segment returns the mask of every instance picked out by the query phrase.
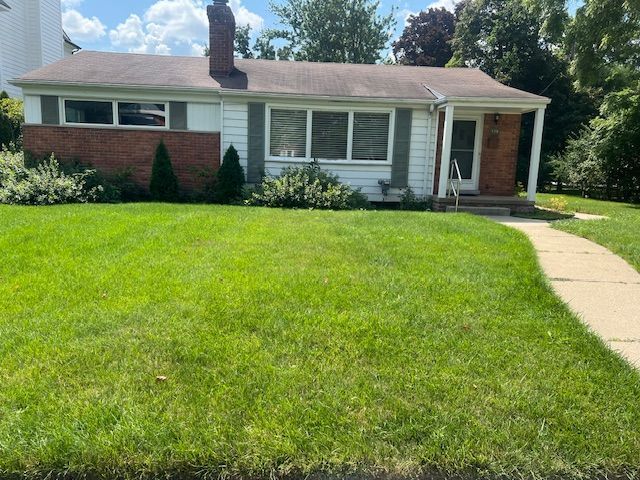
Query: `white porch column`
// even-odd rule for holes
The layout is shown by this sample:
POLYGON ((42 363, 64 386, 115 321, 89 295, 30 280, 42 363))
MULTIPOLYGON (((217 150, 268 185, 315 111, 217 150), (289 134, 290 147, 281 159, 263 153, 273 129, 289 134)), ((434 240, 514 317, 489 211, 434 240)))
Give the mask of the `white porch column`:
POLYGON ((535 203, 536 199, 537 185, 539 173, 541 150, 544 123, 545 107, 536 109, 533 139, 530 163, 530 169, 528 183, 527 199, 535 203))
POLYGON ((449 173, 451 159, 452 139, 454 115, 454 105, 446 105, 445 118, 443 135, 439 183, 438 194, 438 198, 443 199, 447 196, 449 173))

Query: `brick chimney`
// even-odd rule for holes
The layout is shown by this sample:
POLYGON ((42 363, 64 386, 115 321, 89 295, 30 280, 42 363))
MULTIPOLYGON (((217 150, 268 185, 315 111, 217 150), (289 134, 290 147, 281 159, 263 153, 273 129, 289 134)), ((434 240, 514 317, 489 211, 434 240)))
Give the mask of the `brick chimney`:
POLYGON ((210 26, 210 76, 229 76, 234 69, 234 46, 236 25, 235 18, 231 9, 228 4, 228 0, 214 0, 213 5, 208 5, 207 10, 210 26))

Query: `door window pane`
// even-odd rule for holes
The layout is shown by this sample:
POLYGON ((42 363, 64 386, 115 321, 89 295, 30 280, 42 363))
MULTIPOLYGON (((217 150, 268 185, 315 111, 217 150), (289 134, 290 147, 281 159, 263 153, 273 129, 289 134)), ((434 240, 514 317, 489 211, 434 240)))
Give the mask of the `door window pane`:
POLYGON ((118 106, 119 124, 127 126, 147 126, 164 127, 166 124, 166 108, 165 104, 147 103, 125 103, 119 102, 118 106))
POLYGON ((473 150, 475 145, 476 121, 454 121, 452 143, 452 148, 456 150, 473 150))
POLYGON ((347 159, 347 154, 349 115, 347 112, 320 112, 314 111, 312 125, 312 157, 316 159, 327 159, 334 160, 347 159))
POLYGON ((476 133, 476 121, 454 121, 453 130, 451 160, 457 160, 461 175, 463 180, 473 180, 473 168, 476 133))
POLYGON ((67 123, 90 124, 101 124, 110 125, 114 123, 113 114, 113 104, 109 102, 87 101, 65 100, 65 118, 67 123))

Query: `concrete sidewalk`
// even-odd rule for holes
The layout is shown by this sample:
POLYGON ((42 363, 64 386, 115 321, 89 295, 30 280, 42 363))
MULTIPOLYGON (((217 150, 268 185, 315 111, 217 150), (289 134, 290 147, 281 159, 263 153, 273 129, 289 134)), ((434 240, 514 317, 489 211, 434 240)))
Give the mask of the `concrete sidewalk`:
POLYGON ((547 222, 513 217, 489 217, 494 221, 520 230, 527 234, 537 251, 540 263, 556 292, 583 320, 592 330, 598 334, 615 350, 619 352, 635 366, 640 368, 640 274, 622 259, 605 248, 585 239, 552 228, 547 222))

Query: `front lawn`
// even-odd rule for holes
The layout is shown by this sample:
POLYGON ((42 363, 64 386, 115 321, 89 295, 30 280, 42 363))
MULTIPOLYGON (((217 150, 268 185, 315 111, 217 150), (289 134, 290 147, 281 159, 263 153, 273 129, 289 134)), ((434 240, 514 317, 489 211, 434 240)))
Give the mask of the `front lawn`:
POLYGON ((557 222, 553 224, 555 228, 587 238, 606 247, 624 258, 640 272, 640 205, 636 205, 581 198, 577 196, 543 194, 538 196, 541 206, 557 203, 551 199, 561 199, 566 202, 568 211, 602 215, 609 217, 605 220, 591 221, 569 221, 557 222))
POLYGON ((631 473, 640 468, 640 376, 587 331, 551 292, 537 265, 534 250, 522 234, 480 218, 463 215, 392 212, 314 212, 224 207, 141 205, 0 208, 0 477, 41 478, 51 472, 71 478, 215 478, 219 475, 298 477, 306 473, 414 475, 441 472, 538 477, 631 473))

